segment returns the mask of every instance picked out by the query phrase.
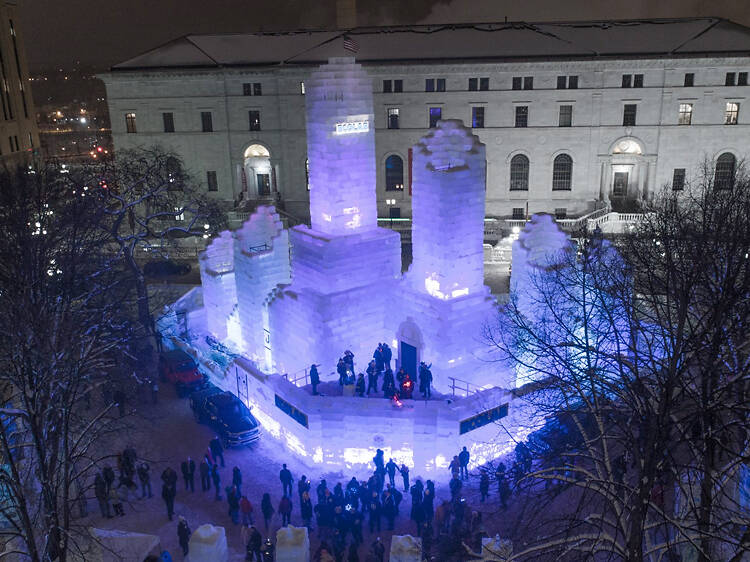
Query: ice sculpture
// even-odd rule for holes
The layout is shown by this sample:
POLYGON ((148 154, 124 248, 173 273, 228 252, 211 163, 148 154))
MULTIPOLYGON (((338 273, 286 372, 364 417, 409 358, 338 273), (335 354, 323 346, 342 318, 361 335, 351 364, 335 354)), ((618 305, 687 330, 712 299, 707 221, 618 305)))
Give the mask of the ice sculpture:
POLYGON ((201 283, 203 290, 203 301, 206 314, 207 330, 220 341, 224 340, 228 334, 227 326, 237 300, 234 266, 234 255, 232 233, 228 231, 224 231, 209 244, 206 249, 199 257, 201 283))
POLYGON ((315 70, 306 82, 307 139, 309 167, 311 223, 313 230, 328 234, 345 234, 355 230, 367 230, 377 227, 377 211, 374 193, 376 178, 372 80, 353 58, 331 58, 328 63, 315 70))
POLYGON ((290 525, 279 529, 276 533, 276 543, 275 562, 309 562, 310 558, 310 542, 308 534, 308 529, 305 527, 297 527, 290 525))
POLYGON ((413 262, 409 272, 413 282, 433 296, 444 299, 453 298, 484 291, 483 248, 485 201, 485 169, 486 165, 485 148, 476 136, 458 120, 438 121, 437 128, 421 139, 414 148, 412 213, 413 217, 412 241, 413 245, 413 262))
POLYGON ((237 286, 237 300, 239 321, 244 349, 247 355, 253 359, 266 370, 271 370, 273 361, 269 335, 268 304, 278 286, 291 283, 290 268, 288 231, 284 228, 273 206, 260 206, 238 231, 233 232, 234 246, 235 279, 237 286))

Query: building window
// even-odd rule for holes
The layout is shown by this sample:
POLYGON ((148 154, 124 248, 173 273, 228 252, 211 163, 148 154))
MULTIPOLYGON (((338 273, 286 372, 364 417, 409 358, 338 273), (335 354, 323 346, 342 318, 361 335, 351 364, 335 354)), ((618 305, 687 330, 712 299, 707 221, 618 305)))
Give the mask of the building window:
POLYGON ((690 103, 680 103, 679 106, 678 125, 690 125, 692 118, 693 105, 690 103))
POLYGON ((623 126, 635 126, 636 124, 637 104, 625 104, 623 111, 623 126))
POLYGON ((243 95, 246 96, 251 96, 252 94, 252 84, 250 83, 243 83, 243 95))
POLYGON ((383 93, 391 93, 393 84, 392 85, 392 80, 383 80, 383 90, 382 88, 383 93))
POLYGON ((136 126, 136 113, 126 113, 125 117, 126 125, 126 129, 127 133, 137 133, 136 126))
POLYGON ((261 96, 262 94, 262 84, 260 83, 253 83, 253 95, 256 96, 261 96))
POLYGON ((472 128, 484 128, 485 107, 472 107, 472 128))
POLYGON ((684 87, 690 87, 694 86, 694 73, 685 73, 684 78, 684 87))
POLYGON ((515 90, 521 90, 522 88, 522 77, 513 77, 512 80, 512 89, 515 90))
POLYGON ((205 112, 201 112, 201 116, 202 132, 212 132, 213 130, 212 117, 212 113, 209 111, 205 112))
POLYGON ((482 91, 488 91, 489 89, 489 77, 482 77, 480 78, 479 79, 479 90, 482 91))
POLYGON ((402 93, 403 91, 403 80, 399 79, 397 79, 393 81, 393 91, 396 93, 402 93))
POLYGON ((300 93, 301 95, 305 95, 306 93, 306 88, 305 83, 306 82, 302 81, 300 83, 300 93))
POLYGON ((442 78, 438 78, 436 81, 436 88, 438 92, 445 92, 446 90, 446 80, 442 78))
POLYGON ((672 191, 680 191, 684 189, 686 172, 685 168, 677 168, 673 170, 672 191))
POLYGON ((567 218, 567 208, 555 208, 555 219, 558 220, 563 220, 567 218))
POLYGON ((725 116, 725 120, 724 124, 729 125, 735 125, 738 123, 738 119, 740 104, 737 102, 727 102, 726 105, 725 116))
POLYGON ((397 155, 390 155, 385 162, 385 187, 386 191, 402 191, 404 187, 404 183, 403 162, 402 158, 397 155))
POLYGON ((429 107, 429 128, 434 128, 437 126, 437 122, 440 121, 442 113, 442 107, 429 107))
POLYGON ((399 108, 387 108, 387 129, 399 129, 399 108))
POLYGON ((249 131, 260 131, 261 129, 260 114, 260 110, 248 110, 249 126, 249 131))
POLYGON ((171 133, 175 132, 174 123, 174 116, 172 112, 162 112, 163 122, 163 128, 165 133, 171 133))
POLYGON ((179 206, 174 206, 174 219, 177 221, 184 221, 185 219, 184 212, 184 208, 179 206))
POLYGON ((217 175, 217 171, 207 171, 207 179, 208 191, 212 192, 218 191, 217 175))
POLYGON ((526 218, 525 214, 525 210, 522 206, 521 208, 512 208, 512 219, 515 220, 523 220, 526 218))
POLYGON ((725 86, 733 86, 735 85, 736 73, 732 72, 727 72, 725 76, 725 86))
POLYGON ((737 84, 740 86, 746 86, 748 83, 748 73, 746 72, 739 72, 738 75, 737 84))
POLYGON ((577 89, 578 87, 578 76, 576 75, 570 75, 572 76, 568 76, 568 89, 577 89))
POLYGON ((621 87, 624 88, 630 88, 632 85, 632 75, 628 74, 624 75, 622 75, 622 80, 621 87))
POLYGON ((511 159, 510 168, 510 191, 528 191, 529 173, 529 161, 528 157, 522 154, 517 154, 511 159))
POLYGON ((635 74, 633 77, 633 87, 636 88, 642 88, 644 84, 644 75, 642 74, 635 74))
POLYGON ((468 83, 468 90, 471 91, 478 91, 478 79, 476 78, 469 78, 468 83))
POLYGON ((433 79, 426 79, 425 82, 425 92, 434 92, 435 90, 435 80, 433 79))
POLYGON ((734 180, 736 161, 736 157, 732 154, 727 152, 720 155, 716 162, 714 181, 714 185, 716 189, 731 189, 734 180))
POLYGON ((572 127, 572 115, 573 105, 560 105, 559 110, 559 127, 572 127))
POLYGON ((566 89, 567 87, 567 76, 558 76, 557 79, 557 89, 566 89))
POLYGON ((572 158, 566 154, 560 154, 554 159, 553 168, 553 172, 552 191, 567 191, 571 190, 572 180, 572 158))
POLYGON ((515 106, 515 127, 519 128, 523 128, 527 127, 528 123, 528 106, 515 106))
POLYGON ((533 88, 533 77, 528 76, 523 78, 523 89, 526 90, 532 90, 533 88))
POLYGON ((389 210, 389 218, 401 218, 401 211, 400 207, 390 207, 389 210))

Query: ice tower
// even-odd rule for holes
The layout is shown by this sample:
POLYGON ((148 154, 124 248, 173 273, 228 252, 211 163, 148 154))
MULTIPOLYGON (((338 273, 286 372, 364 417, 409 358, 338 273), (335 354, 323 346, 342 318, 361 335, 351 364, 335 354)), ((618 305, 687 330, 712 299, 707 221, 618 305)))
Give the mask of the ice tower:
MULTIPOLYGON (((412 214, 413 262, 406 277, 402 309, 408 316, 396 329, 399 346, 399 361, 411 374, 417 371, 417 361, 424 360, 437 365, 442 373, 459 372, 456 376, 480 386, 486 384, 486 363, 482 363, 488 347, 481 339, 484 324, 493 320, 496 309, 488 288, 484 286, 483 251, 485 196, 485 146, 459 120, 445 120, 414 146, 412 214)), ((445 388, 447 377, 435 379, 435 386, 445 388)))
POLYGON ((231 231, 224 231, 210 243, 199 257, 201 283, 203 290, 203 300, 206 313, 207 329, 217 340, 222 341, 227 338, 229 320, 234 311, 237 300, 234 267, 234 256, 232 235, 231 231))
POLYGON ((393 302, 400 269, 401 246, 399 233, 377 227, 375 154, 373 112, 372 80, 353 58, 333 58, 312 73, 306 84, 306 101, 310 191, 311 227, 297 226, 290 233, 292 252, 292 285, 279 293, 271 305, 271 342, 281 370, 291 374, 315 362, 331 368, 346 348, 355 352, 356 369, 363 370, 375 344, 386 339, 385 316, 389 302, 393 302))

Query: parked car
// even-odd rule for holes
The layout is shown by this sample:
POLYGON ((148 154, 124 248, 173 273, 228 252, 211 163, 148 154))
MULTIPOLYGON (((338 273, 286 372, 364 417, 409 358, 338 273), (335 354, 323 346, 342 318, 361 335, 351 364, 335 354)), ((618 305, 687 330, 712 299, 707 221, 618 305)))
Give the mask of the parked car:
POLYGON ((197 422, 206 424, 213 429, 220 438, 225 448, 246 445, 257 441, 260 437, 260 426, 246 405, 236 396, 230 392, 221 390, 213 385, 205 389, 192 393, 190 397, 190 406, 197 422))
POLYGON ((161 380, 174 383, 179 396, 184 396, 192 392, 205 387, 208 382, 206 376, 200 372, 197 365, 191 356, 182 350, 177 349, 160 353, 158 367, 161 380))
POLYGON ((146 276, 153 277, 163 277, 173 275, 185 275, 191 271, 191 265, 187 263, 178 263, 168 260, 160 260, 156 261, 152 261, 145 264, 143 271, 146 276))

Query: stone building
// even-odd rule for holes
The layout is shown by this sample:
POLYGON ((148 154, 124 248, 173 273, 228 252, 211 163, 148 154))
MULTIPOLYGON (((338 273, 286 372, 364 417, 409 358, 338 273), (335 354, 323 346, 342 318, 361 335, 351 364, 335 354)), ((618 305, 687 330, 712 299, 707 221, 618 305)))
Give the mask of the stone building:
POLYGON ((309 217, 309 172, 305 115, 305 84, 314 68, 335 56, 354 56, 371 77, 373 91, 378 217, 411 217, 413 145, 442 119, 457 119, 470 126, 486 148, 487 216, 524 218, 539 211, 571 216, 582 215, 602 201, 626 212, 667 183, 678 189, 689 181, 705 158, 715 162, 723 178, 750 152, 750 119, 746 105, 750 67, 750 29, 716 17, 667 20, 530 24, 514 23, 355 28, 348 31, 311 31, 185 36, 115 66, 101 78, 106 82, 115 149, 157 143, 177 152, 206 189, 232 208, 253 208, 257 203, 278 202, 278 208, 307 221, 309 217))

